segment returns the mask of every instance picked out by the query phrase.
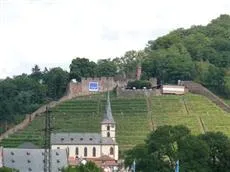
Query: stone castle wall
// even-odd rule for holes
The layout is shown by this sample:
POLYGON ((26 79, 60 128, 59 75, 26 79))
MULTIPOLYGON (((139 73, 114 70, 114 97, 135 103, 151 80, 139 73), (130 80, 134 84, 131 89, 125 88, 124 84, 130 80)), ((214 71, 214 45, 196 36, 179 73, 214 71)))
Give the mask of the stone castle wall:
POLYGON ((128 80, 120 80, 116 81, 113 77, 102 77, 100 78, 82 78, 82 80, 83 81, 74 83, 75 82, 70 82, 67 88, 67 95, 69 98, 73 98, 79 96, 94 94, 96 92, 90 92, 89 89, 89 83, 92 82, 98 82, 99 88, 98 92, 104 92, 113 90, 114 88, 118 86, 119 87, 123 87, 126 85, 127 85, 128 80))

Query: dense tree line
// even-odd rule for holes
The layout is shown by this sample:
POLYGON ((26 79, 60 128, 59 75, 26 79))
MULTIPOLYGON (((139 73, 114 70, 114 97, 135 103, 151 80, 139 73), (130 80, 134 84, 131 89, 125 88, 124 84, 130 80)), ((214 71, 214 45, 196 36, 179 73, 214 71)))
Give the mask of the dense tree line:
POLYGON ((32 74, 28 75, 24 74, 11 78, 7 78, 1 81, 0 82, 0 111, 1 117, 0 115, 1 131, 6 127, 3 126, 6 122, 16 124, 14 123, 20 122, 24 118, 26 114, 33 112, 35 110, 41 105, 51 100, 55 100, 59 98, 64 95, 69 78, 69 74, 65 71, 60 68, 54 68, 49 70, 45 69, 42 73, 39 68, 36 64, 32 70, 32 74))
POLYGON ((125 166, 132 166, 135 159, 136 165, 136 171, 149 172, 173 172, 175 168, 176 162, 179 160, 180 171, 193 172, 197 171, 202 172, 225 172, 229 171, 230 167, 230 142, 229 138, 220 132, 209 132, 197 136, 191 135, 190 130, 184 126, 161 126, 156 130, 149 134, 148 138, 146 140, 145 144, 139 145, 128 151, 125 155, 125 166))
POLYGON ((229 40, 230 36, 230 15, 221 15, 221 16, 213 20, 206 26, 194 26, 188 29, 178 29, 168 34, 153 41, 149 41, 147 46, 145 49, 147 56, 143 62, 142 65, 144 72, 144 77, 148 78, 151 77, 157 77, 161 79, 163 83, 174 83, 178 80, 194 80, 200 83, 217 93, 226 96, 230 96, 230 74, 229 70, 230 64, 230 44, 229 40))

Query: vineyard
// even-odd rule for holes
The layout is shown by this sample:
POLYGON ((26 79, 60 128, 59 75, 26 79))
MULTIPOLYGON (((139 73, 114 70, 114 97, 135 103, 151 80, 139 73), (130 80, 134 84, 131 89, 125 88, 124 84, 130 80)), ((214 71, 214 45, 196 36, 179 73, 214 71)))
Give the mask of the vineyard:
MULTIPOLYGON (((221 131, 230 136, 230 114, 226 113, 206 98, 202 96, 192 94, 188 94, 184 96, 174 96, 174 95, 150 97, 124 98, 119 98, 113 95, 111 98, 111 102, 113 115, 116 122, 117 131, 116 136, 121 152, 130 148, 137 144, 143 143, 148 133, 153 129, 159 126, 168 124, 169 125, 175 125, 182 124, 188 126, 191 130, 193 134, 203 133, 207 131, 221 131)), ((104 113, 106 99, 106 95, 95 95, 97 96, 83 97, 62 103, 51 110, 53 132, 100 132, 100 123, 104 113)), ((44 115, 38 117, 24 130, 12 135, 8 138, 3 140, 0 144, 6 147, 16 147, 25 142, 32 142, 40 147, 43 145, 44 125, 44 115)))

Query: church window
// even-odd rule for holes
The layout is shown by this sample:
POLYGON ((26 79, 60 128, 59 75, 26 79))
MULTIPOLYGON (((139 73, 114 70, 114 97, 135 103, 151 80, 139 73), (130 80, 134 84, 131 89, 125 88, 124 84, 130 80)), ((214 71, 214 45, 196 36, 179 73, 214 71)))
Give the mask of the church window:
POLYGON ((114 150, 113 147, 110 147, 110 155, 113 155, 114 154, 114 150))
POLYGON ((93 157, 97 156, 96 155, 96 149, 97 148, 93 147, 93 157))
POLYGON ((110 137, 110 132, 107 132, 107 137, 110 137))
POLYGON ((107 128, 108 132, 110 130, 110 126, 108 124, 107 128))
POLYGON ((84 151, 84 156, 87 157, 87 148, 85 146, 84 151))
POLYGON ((94 139, 90 138, 88 139, 91 141, 94 139))
POLYGON ((80 154, 79 153, 78 147, 76 147, 75 152, 76 155, 80 154))
POLYGON ((83 141, 83 138, 80 138, 81 141, 83 141))

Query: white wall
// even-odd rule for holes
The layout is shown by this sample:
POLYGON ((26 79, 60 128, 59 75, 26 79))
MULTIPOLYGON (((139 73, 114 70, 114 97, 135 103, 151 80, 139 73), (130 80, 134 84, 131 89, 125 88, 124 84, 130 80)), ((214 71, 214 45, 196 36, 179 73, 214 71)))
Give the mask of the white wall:
POLYGON ((66 149, 66 151, 68 147, 69 151, 69 155, 68 158, 70 159, 74 159, 76 158, 76 154, 75 153, 76 147, 78 147, 78 157, 81 158, 97 158, 103 156, 101 155, 106 155, 110 157, 116 159, 114 160, 118 160, 118 145, 53 145, 52 144, 51 149, 66 149), (93 147, 97 148, 96 149, 96 157, 93 157, 93 147), (112 155, 110 155, 110 149, 112 146, 114 150, 114 154, 112 155), (87 147, 87 157, 84 156, 84 148, 87 147))
POLYGON ((184 94, 185 92, 185 87, 184 86, 170 85, 163 85, 162 89, 162 93, 164 94, 168 94, 166 93, 171 94, 184 94))
POLYGON ((118 145, 103 145, 102 147, 102 151, 103 155, 106 155, 110 157, 116 159, 114 160, 118 160, 118 145), (110 155, 110 148, 113 147, 114 153, 113 155, 110 155))
POLYGON ((78 156, 79 158, 97 158, 101 156, 101 146, 99 145, 52 145, 51 149, 58 149, 58 147, 61 149, 66 149, 66 151, 68 147, 69 151, 69 158, 75 158, 76 156, 76 147, 78 147, 78 156), (93 157, 93 147, 97 148, 96 149, 96 155, 97 156, 93 157), (87 147, 87 156, 85 157, 84 154, 84 148, 87 147))
POLYGON ((102 137, 107 137, 107 132, 110 132, 110 136, 115 142, 116 132, 116 128, 115 124, 102 124, 101 127, 101 133, 102 137), (110 130, 107 130, 107 126, 110 126, 110 130))

